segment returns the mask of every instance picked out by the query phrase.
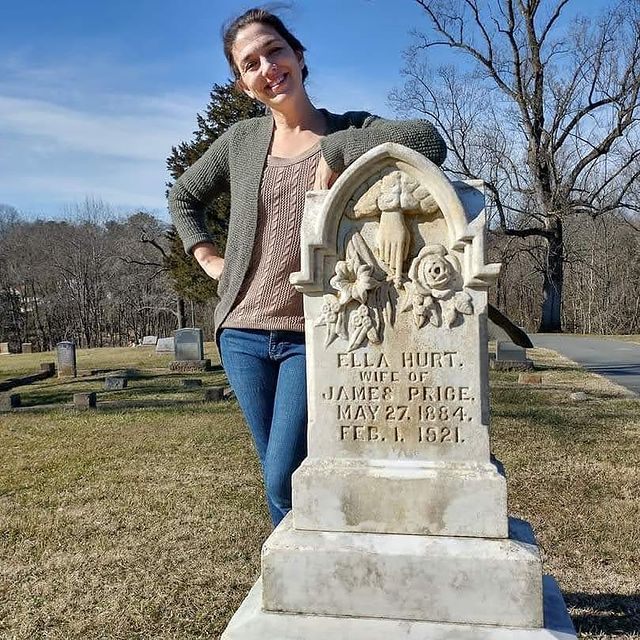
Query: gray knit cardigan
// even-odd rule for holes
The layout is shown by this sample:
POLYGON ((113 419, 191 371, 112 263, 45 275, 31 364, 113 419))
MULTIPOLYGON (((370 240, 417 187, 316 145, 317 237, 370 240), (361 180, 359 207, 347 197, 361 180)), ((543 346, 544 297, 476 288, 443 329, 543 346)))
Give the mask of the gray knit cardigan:
MULTIPOLYGON (((214 313, 215 326, 219 328, 234 304, 250 262, 256 232, 260 183, 273 132, 273 117, 269 115, 238 122, 211 144, 207 152, 176 181, 169 194, 169 207, 174 224, 188 254, 198 242, 212 242, 205 225, 204 212, 207 204, 219 191, 230 191, 231 201, 229 225, 224 270, 218 285, 219 302, 214 313)), ((362 154, 384 142, 397 142, 418 151, 437 164, 441 164, 446 156, 446 145, 431 123, 423 120, 395 121, 383 119, 365 112, 349 112, 339 115, 322 110, 327 120, 328 132, 321 140, 322 155, 331 169, 339 174, 362 154)))

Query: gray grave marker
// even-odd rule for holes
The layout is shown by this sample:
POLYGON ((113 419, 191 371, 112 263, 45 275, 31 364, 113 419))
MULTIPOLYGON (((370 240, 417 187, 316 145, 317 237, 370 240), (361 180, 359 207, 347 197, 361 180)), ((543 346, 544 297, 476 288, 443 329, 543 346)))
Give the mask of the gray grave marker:
POLYGON ((3 342, 1 343, 0 344, 0 355, 8 354, 10 353, 9 344, 8 342, 3 342))
POLYGON ((74 407, 81 409, 95 409, 97 405, 97 396, 95 392, 90 392, 88 393, 77 393, 73 395, 74 407))
POLYGON ((0 410, 9 410, 15 408, 21 407, 21 398, 20 394, 5 394, 0 396, 0 410))
POLYGON ((122 390, 128 387, 128 381, 126 377, 122 376, 108 376, 105 378, 104 385, 105 390, 122 390))
POLYGON ((174 331, 175 343, 175 357, 177 361, 200 361, 204 360, 204 339, 202 329, 196 328, 185 328, 174 331))
POLYGON ((58 377, 76 377, 77 375, 76 348, 74 343, 68 341, 64 341, 57 344, 56 350, 57 356, 58 377))
POLYGON ((31 342, 24 342, 26 343, 22 343, 21 347, 22 353, 27 354, 31 354, 33 351, 33 346, 31 342))
POLYGON ((150 336, 144 336, 142 342, 142 346, 154 346, 157 344, 158 338, 157 336, 153 336, 149 335, 150 336))

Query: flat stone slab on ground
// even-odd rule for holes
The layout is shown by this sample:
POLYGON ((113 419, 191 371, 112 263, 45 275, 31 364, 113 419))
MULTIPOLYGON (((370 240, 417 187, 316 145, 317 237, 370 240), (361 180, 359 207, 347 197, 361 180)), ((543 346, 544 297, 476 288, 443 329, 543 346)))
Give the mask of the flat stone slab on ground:
POLYGON ((169 364, 169 370, 184 373, 190 372, 207 371, 211 370, 211 362, 209 358, 204 360, 186 360, 182 361, 178 360, 174 361, 169 364))
POLYGON ((534 369, 534 363, 530 360, 504 360, 490 359, 489 363, 490 369, 498 371, 530 371, 534 369))
POLYGON ((203 381, 200 379, 187 378, 182 380, 182 386, 185 388, 193 388, 202 387, 203 381))
POLYGON ((465 640, 576 640, 576 634, 561 593, 554 579, 546 575, 543 580, 544 614, 544 628, 521 628, 468 625, 374 618, 358 618, 310 615, 306 614, 294 615, 262 610, 262 581, 258 580, 222 635, 220 640, 345 640, 465 640))
POLYGON ((589 400, 590 398, 588 394, 584 392, 574 392, 570 394, 570 398, 572 401, 576 401, 580 402, 589 400))
POLYGON ((104 381, 104 386, 105 390, 122 390, 128 387, 128 381, 126 377, 120 376, 107 376, 104 381))
POLYGON ((521 373, 518 377, 518 382, 521 384, 526 384, 537 385, 542 384, 542 377, 540 374, 528 373, 521 373))

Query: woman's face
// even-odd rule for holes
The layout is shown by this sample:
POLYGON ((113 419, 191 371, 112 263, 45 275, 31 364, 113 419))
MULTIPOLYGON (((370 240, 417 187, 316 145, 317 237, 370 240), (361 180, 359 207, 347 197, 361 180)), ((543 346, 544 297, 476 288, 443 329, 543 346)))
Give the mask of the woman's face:
POLYGON ((260 23, 253 23, 241 29, 238 33, 232 48, 233 59, 240 76, 239 83, 246 94, 270 107, 275 107, 304 89, 302 79, 302 72, 304 61, 302 54, 294 51, 288 43, 271 26, 260 23))

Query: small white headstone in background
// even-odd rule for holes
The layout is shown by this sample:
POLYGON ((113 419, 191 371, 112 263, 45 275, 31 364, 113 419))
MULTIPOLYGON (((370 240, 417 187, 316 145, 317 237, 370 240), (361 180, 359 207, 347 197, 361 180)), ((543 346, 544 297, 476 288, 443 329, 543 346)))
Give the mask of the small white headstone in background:
POLYGON ((159 338, 156 344, 156 353, 164 353, 173 354, 175 349, 173 337, 166 337, 162 338, 159 338))

